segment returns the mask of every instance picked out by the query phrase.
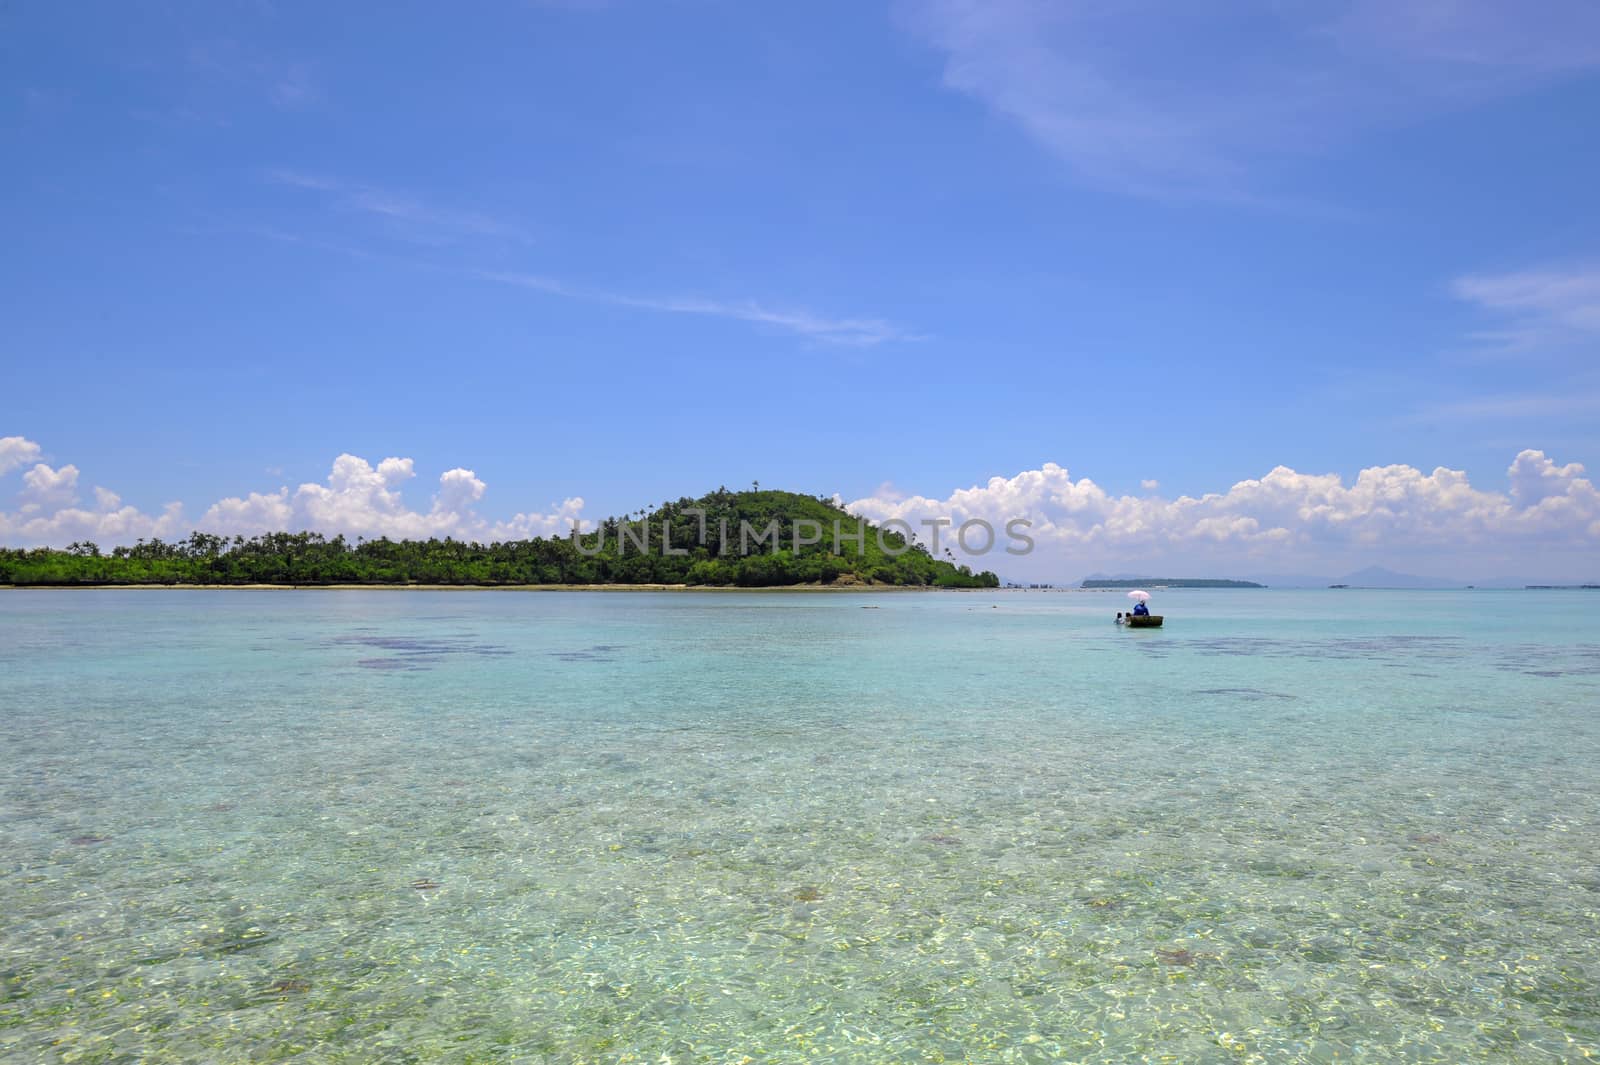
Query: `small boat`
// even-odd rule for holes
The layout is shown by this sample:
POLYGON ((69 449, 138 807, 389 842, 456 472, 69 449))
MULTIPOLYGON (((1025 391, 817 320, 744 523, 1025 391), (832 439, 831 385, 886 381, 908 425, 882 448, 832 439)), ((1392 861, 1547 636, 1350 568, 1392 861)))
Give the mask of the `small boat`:
POLYGON ((1130 612, 1126 614, 1118 613, 1118 624, 1136 628, 1161 627, 1164 620, 1162 616, 1148 613, 1148 602, 1151 598, 1150 594, 1142 589, 1135 589, 1127 592, 1127 598, 1138 602, 1134 609, 1139 613, 1130 612))

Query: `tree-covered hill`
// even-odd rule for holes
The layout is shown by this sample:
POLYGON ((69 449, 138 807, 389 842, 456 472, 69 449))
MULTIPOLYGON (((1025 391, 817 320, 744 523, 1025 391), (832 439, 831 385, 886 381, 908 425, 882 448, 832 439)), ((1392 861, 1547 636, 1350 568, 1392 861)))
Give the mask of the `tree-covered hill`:
POLYGON ((997 576, 933 556, 926 546, 848 514, 824 498, 777 491, 733 492, 723 488, 697 499, 685 498, 602 522, 596 530, 583 535, 483 544, 446 539, 421 541, 349 540, 312 533, 276 533, 231 539, 198 532, 176 542, 144 540, 104 552, 93 543, 76 543, 65 549, 0 549, 0 583, 21 586, 151 584, 391 584, 498 585, 547 584, 674 584, 763 587, 809 584, 967 588, 999 586, 997 576))

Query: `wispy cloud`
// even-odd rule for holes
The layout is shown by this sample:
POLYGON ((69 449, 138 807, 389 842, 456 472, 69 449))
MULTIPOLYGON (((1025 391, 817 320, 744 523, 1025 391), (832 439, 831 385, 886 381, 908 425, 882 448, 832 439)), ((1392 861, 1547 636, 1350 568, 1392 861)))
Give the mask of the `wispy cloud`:
POLYGON ((24 120, 30 123, 51 123, 69 113, 73 106, 74 100, 73 94, 63 90, 37 87, 26 87, 22 93, 22 113, 24 120))
POLYGON ((1172 0, 1103 5, 1078 0, 909 0, 901 6, 904 24, 945 55, 944 85, 978 100, 1012 122, 1087 180, 1133 194, 1166 198, 1259 200, 1259 170, 1280 158, 1319 152, 1370 127, 1410 119, 1600 65, 1600 7, 1587 0, 1537 0, 1514 7, 1494 0, 1426 0, 1398 5, 1389 0, 1315 0, 1307 5, 1254 0, 1220 11, 1172 0))
POLYGON ((254 94, 262 94, 275 105, 286 110, 303 109, 321 100, 321 90, 311 70, 306 64, 263 52, 251 44, 234 39, 212 38, 190 42, 184 62, 190 71, 211 83, 246 88, 254 94))
POLYGON ((287 169, 274 169, 265 176, 270 183, 323 195, 337 209, 361 213, 394 224, 404 236, 425 243, 437 243, 440 239, 491 238, 526 240, 519 227, 506 220, 478 212, 444 209, 428 205, 416 197, 371 185, 348 182, 325 176, 287 169))
POLYGON ((1600 417, 1600 381, 1594 356, 1600 353, 1600 266, 1546 266, 1517 272, 1461 276, 1450 282, 1449 291, 1458 299, 1475 307, 1491 323, 1468 334, 1472 346, 1466 357, 1498 364, 1502 387, 1491 394, 1428 400, 1398 419, 1400 424, 1553 422, 1600 417))
POLYGON ((1428 67, 1416 74, 1418 80, 1443 74, 1446 80, 1433 89, 1434 95, 1494 92, 1528 79, 1538 79, 1600 65, 1600 10, 1586 0, 1527 0, 1514 4, 1493 0, 1416 0, 1410 3, 1395 3, 1390 0, 1341 0, 1323 3, 1308 10, 1323 12, 1320 30, 1346 51, 1394 60, 1403 65, 1428 67))
MULTIPOLYGON (((364 258, 459 275, 561 297, 666 314, 691 315, 727 319, 767 327, 832 345, 867 347, 889 342, 924 340, 924 336, 882 318, 830 316, 799 307, 774 305, 750 300, 728 300, 693 295, 661 297, 576 285, 555 276, 513 271, 464 268, 427 261, 273 228, 251 227, 250 232, 269 239, 364 258)), ((276 169, 266 175, 272 184, 316 193, 336 210, 357 212, 404 225, 423 234, 481 237, 485 240, 521 238, 515 227, 492 217, 436 207, 412 197, 364 184, 292 169, 276 169)))
POLYGON ((271 96, 279 106, 287 108, 300 108, 316 102, 320 94, 308 70, 303 65, 295 64, 285 69, 276 78, 271 89, 271 96))
MULTIPOLYGON (((1467 360, 1496 364, 1501 387, 1491 393, 1425 400, 1397 419, 1400 424, 1564 422, 1600 417, 1600 380, 1595 371, 1600 350, 1600 266, 1545 266, 1516 272, 1460 276, 1449 283, 1450 294, 1474 307, 1490 323, 1467 334, 1472 347, 1463 355, 1467 360)), ((1414 386, 1422 394, 1436 391, 1436 381, 1429 387, 1414 386)))
POLYGON ((1502 352, 1510 354, 1578 344, 1600 349, 1600 266, 1550 267, 1506 274, 1464 276, 1451 283, 1453 294, 1504 320, 1504 325, 1474 333, 1475 338, 1502 352))
POLYGON ((1442 421, 1542 420, 1578 415, 1600 415, 1600 391, 1588 390, 1545 393, 1504 394, 1428 404, 1401 420, 1406 422, 1424 424, 1442 421))
POLYGON ((556 295, 663 313, 697 315, 729 319, 772 327, 826 343, 857 346, 870 346, 890 341, 918 340, 920 336, 882 319, 828 317, 803 309, 775 309, 752 301, 732 302, 691 297, 679 298, 652 298, 601 290, 579 288, 545 276, 482 270, 475 275, 482 279, 556 295))

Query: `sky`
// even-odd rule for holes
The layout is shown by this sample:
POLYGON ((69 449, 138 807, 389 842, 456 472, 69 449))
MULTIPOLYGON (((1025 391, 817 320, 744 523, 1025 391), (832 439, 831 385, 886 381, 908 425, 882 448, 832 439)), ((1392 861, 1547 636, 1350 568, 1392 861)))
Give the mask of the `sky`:
POLYGON ((1209 573, 1339 573, 1376 563, 1440 576, 1600 577, 1600 242, 1600 8, 1588 0, 1267 0, 1203 6, 1167 0, 830 3, 593 2, 340 5, 257 2, 6 4, 0 23, 0 543, 22 546, 297 527, 365 535, 531 536, 727 484, 833 495, 867 516, 1034 521, 1036 552, 993 566, 1028 578, 1176 568, 1209 573))

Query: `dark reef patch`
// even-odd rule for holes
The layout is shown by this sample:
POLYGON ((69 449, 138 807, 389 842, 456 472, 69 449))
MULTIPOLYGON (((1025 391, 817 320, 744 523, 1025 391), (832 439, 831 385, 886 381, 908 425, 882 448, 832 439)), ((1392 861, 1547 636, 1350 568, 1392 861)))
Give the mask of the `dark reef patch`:
POLYGON ((356 665, 367 670, 410 671, 431 669, 450 656, 499 657, 513 654, 510 650, 499 645, 477 642, 472 635, 425 638, 391 635, 369 635, 359 631, 335 637, 330 642, 336 646, 353 646, 389 652, 388 656, 357 659, 356 665))
POLYGON ((1194 694, 1205 695, 1228 696, 1248 701, 1282 700, 1287 701, 1298 699, 1295 695, 1245 687, 1234 688, 1222 687, 1195 690, 1194 694))
POLYGON ((618 657, 617 652, 623 650, 626 645, 596 644, 587 648, 576 650, 547 652, 548 656, 567 662, 614 661, 618 657))

